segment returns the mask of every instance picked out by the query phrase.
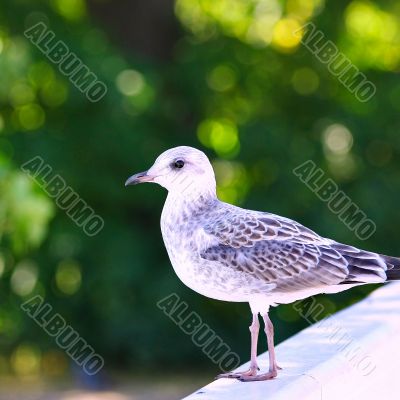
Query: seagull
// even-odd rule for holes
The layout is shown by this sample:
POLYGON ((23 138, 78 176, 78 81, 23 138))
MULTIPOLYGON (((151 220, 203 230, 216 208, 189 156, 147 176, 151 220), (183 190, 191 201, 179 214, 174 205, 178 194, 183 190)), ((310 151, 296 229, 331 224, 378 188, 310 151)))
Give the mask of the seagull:
POLYGON ((274 328, 268 314, 271 307, 292 302, 322 293, 337 293, 358 285, 377 283, 400 279, 400 259, 363 250, 323 237, 293 220, 270 213, 244 209, 221 201, 217 198, 215 175, 210 161, 202 151, 191 147, 181 146, 167 150, 160 155, 149 170, 131 176, 126 182, 125 186, 146 182, 156 183, 167 189, 168 193, 161 216, 161 226, 162 236, 172 265, 180 280, 191 289, 207 297, 223 301, 249 303, 252 315, 250 364, 249 369, 245 371, 220 374, 217 378, 236 378, 242 381, 259 381, 272 379, 277 376, 279 368, 276 360, 274 344, 274 328), (257 346, 259 330, 259 314, 264 322, 269 354, 269 371, 260 374, 257 362, 257 346))

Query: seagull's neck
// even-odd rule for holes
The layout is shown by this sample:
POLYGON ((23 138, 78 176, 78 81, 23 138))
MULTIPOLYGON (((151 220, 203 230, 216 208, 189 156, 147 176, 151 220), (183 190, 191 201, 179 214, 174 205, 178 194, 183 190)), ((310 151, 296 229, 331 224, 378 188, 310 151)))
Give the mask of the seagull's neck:
POLYGON ((211 187, 207 188, 202 188, 200 189, 192 188, 189 190, 182 192, 169 191, 164 207, 165 211, 172 212, 180 212, 180 210, 184 210, 190 213, 195 213, 213 205, 218 201, 215 188, 211 187))

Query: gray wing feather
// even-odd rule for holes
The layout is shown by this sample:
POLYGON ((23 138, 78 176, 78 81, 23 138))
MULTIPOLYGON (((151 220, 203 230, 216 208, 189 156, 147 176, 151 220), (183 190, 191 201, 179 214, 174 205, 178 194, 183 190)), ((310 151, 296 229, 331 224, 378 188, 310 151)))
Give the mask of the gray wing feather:
POLYGON ((225 213, 218 215, 216 220, 211 223, 204 225, 205 232, 217 237, 220 242, 235 248, 246 246, 253 246, 256 242, 264 240, 275 240, 284 241, 289 240, 300 243, 326 243, 333 242, 323 238, 311 230, 294 221, 271 214, 254 212, 255 213, 236 212, 234 213, 225 213))
POLYGON ((338 284, 348 276, 347 261, 337 252, 328 247, 297 243, 271 240, 258 242, 252 247, 235 248, 224 244, 209 247, 200 255, 207 260, 216 261, 237 271, 250 274, 267 283, 275 283, 277 291, 290 291, 319 286, 338 284))
POLYGON ((218 262, 239 272, 250 274, 267 283, 274 283, 277 291, 284 292, 328 285, 337 285, 343 283, 357 283, 380 282, 386 280, 386 262, 377 254, 357 249, 322 237, 297 222, 268 213, 250 212, 236 208, 234 213, 225 212, 214 216, 213 222, 203 225, 204 232, 215 239, 200 255, 205 259, 218 262))

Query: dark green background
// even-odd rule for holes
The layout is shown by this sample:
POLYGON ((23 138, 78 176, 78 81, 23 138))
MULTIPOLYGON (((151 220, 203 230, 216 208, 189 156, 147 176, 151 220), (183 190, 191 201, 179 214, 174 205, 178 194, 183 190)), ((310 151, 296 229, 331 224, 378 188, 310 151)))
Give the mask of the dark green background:
MULTIPOLYGON (((126 177, 149 167, 160 152, 177 145, 190 145, 204 150, 215 164, 221 198, 248 208, 264 210, 295 219, 323 235, 370 250, 399 256, 400 145, 399 124, 400 98, 400 9, 396 1, 270 1, 242 1, 180 0, 176 6, 170 1, 155 2, 60 0, 49 1, 2 0, 0 8, 0 256, 3 269, 0 282, 0 369, 1 373, 66 372, 68 360, 44 332, 18 308, 21 303, 38 292, 106 359, 106 371, 148 371, 209 369, 211 378, 219 369, 156 306, 157 301, 175 291, 243 359, 248 360, 250 312, 247 304, 230 304, 207 299, 187 289, 174 274, 161 239, 159 220, 166 192, 153 185, 124 188, 126 177), (362 104, 301 44, 291 43, 286 32, 311 20, 378 87, 375 97, 362 104), (22 33, 38 21, 44 21, 108 87, 108 94, 97 103, 90 103, 22 33), (87 237, 19 167, 38 154, 105 220, 105 228, 95 237, 87 237), (291 171, 309 158, 325 171, 378 226, 372 238, 361 242, 291 171), (340 154, 330 151, 326 143, 326 130, 334 124, 352 133, 353 146, 340 154), (25 280, 38 279, 29 294, 25 280), (127 81, 119 74, 126 70, 135 70, 127 81), (278 30, 271 21, 281 23, 278 30)), ((308 325, 289 304, 271 311, 278 343, 308 325)), ((363 287, 339 295, 320 297, 329 314, 363 297, 372 287, 363 287)))

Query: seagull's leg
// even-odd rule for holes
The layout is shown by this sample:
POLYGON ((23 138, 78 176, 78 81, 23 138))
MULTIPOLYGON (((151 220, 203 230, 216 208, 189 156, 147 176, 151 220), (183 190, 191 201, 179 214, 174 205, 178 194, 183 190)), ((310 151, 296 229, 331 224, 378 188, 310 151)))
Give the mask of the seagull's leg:
POLYGON ((269 370, 267 373, 256 375, 250 375, 242 376, 238 377, 239 380, 244 381, 259 381, 272 379, 277 376, 277 370, 280 369, 277 364, 276 360, 274 344, 274 330, 273 325, 267 313, 263 315, 265 327, 265 331, 267 338, 269 358, 269 370))
POLYGON ((217 378, 239 378, 243 376, 256 376, 258 370, 259 370, 257 362, 257 346, 258 340, 259 326, 258 313, 253 313, 253 318, 252 323, 249 328, 251 335, 251 357, 250 366, 247 371, 241 371, 233 373, 227 373, 218 375, 217 378))

